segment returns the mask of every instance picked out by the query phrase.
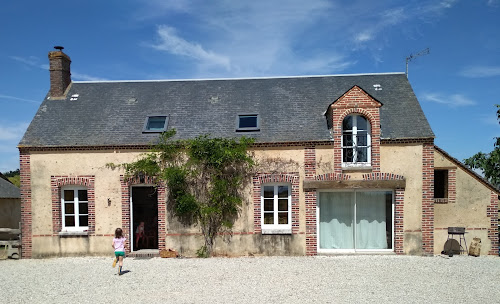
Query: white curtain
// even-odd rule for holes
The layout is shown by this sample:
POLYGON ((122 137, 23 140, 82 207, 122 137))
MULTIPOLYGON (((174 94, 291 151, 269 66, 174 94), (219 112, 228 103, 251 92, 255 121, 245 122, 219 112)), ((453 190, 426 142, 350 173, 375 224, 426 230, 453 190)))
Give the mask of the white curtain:
POLYGON ((386 201, 388 193, 384 191, 370 192, 319 192, 319 205, 320 209, 319 222, 319 235, 320 249, 387 249, 388 245, 386 221, 386 201), (356 207, 356 215, 354 210, 356 207))
POLYGON ((386 192, 356 192, 356 249, 387 249, 386 220, 386 192))
POLYGON ((320 209, 319 240, 321 249, 354 249, 354 227, 353 223, 354 215, 354 192, 319 192, 320 209))

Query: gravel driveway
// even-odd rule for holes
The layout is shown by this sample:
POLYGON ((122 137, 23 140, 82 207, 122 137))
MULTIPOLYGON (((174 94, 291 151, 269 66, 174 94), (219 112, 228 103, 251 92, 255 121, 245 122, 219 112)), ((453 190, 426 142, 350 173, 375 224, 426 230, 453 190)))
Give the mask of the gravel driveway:
POLYGON ((379 256, 320 256, 315 257, 258 257, 191 259, 165 259, 157 258, 143 259, 125 258, 124 265, 125 274, 119 276, 115 274, 117 269, 112 267, 112 258, 94 257, 33 260, 0 260, 0 303, 211 303, 414 303, 498 303, 500 299, 500 257, 473 257, 459 256, 449 257, 379 256))

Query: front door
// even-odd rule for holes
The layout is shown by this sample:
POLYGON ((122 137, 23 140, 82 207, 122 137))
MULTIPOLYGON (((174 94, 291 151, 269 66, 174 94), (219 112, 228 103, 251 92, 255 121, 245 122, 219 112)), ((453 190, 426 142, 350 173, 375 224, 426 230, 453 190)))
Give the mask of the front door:
POLYGON ((157 189, 152 186, 133 186, 131 200, 132 200, 131 237, 132 251, 135 251, 143 249, 158 249, 158 198, 157 189))

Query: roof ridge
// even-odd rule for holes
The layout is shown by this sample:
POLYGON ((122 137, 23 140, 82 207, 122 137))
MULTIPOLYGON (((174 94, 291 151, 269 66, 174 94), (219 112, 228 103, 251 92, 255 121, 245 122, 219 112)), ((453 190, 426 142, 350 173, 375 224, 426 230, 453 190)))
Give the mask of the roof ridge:
POLYGON ((305 78, 335 77, 367 76, 388 75, 404 75, 404 72, 383 72, 381 73, 364 73, 342 74, 309 75, 283 76, 273 76, 251 77, 222 78, 203 78, 181 79, 163 79, 141 80, 106 80, 84 81, 73 81, 73 83, 129 83, 138 82, 142 83, 147 82, 166 82, 189 81, 209 81, 232 80, 253 80, 276 79, 282 79, 305 78))

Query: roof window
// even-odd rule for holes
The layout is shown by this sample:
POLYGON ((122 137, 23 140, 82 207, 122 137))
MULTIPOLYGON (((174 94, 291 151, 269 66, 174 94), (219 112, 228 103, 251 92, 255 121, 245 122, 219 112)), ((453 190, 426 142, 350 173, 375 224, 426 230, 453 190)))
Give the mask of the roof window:
POLYGON ((241 132, 260 131, 260 120, 258 114, 239 114, 237 118, 237 125, 236 132, 241 132))
POLYGON ((147 117, 144 125, 143 132, 156 133, 160 133, 166 131, 166 130, 168 123, 168 116, 164 116, 157 115, 153 116, 149 116, 147 117))

